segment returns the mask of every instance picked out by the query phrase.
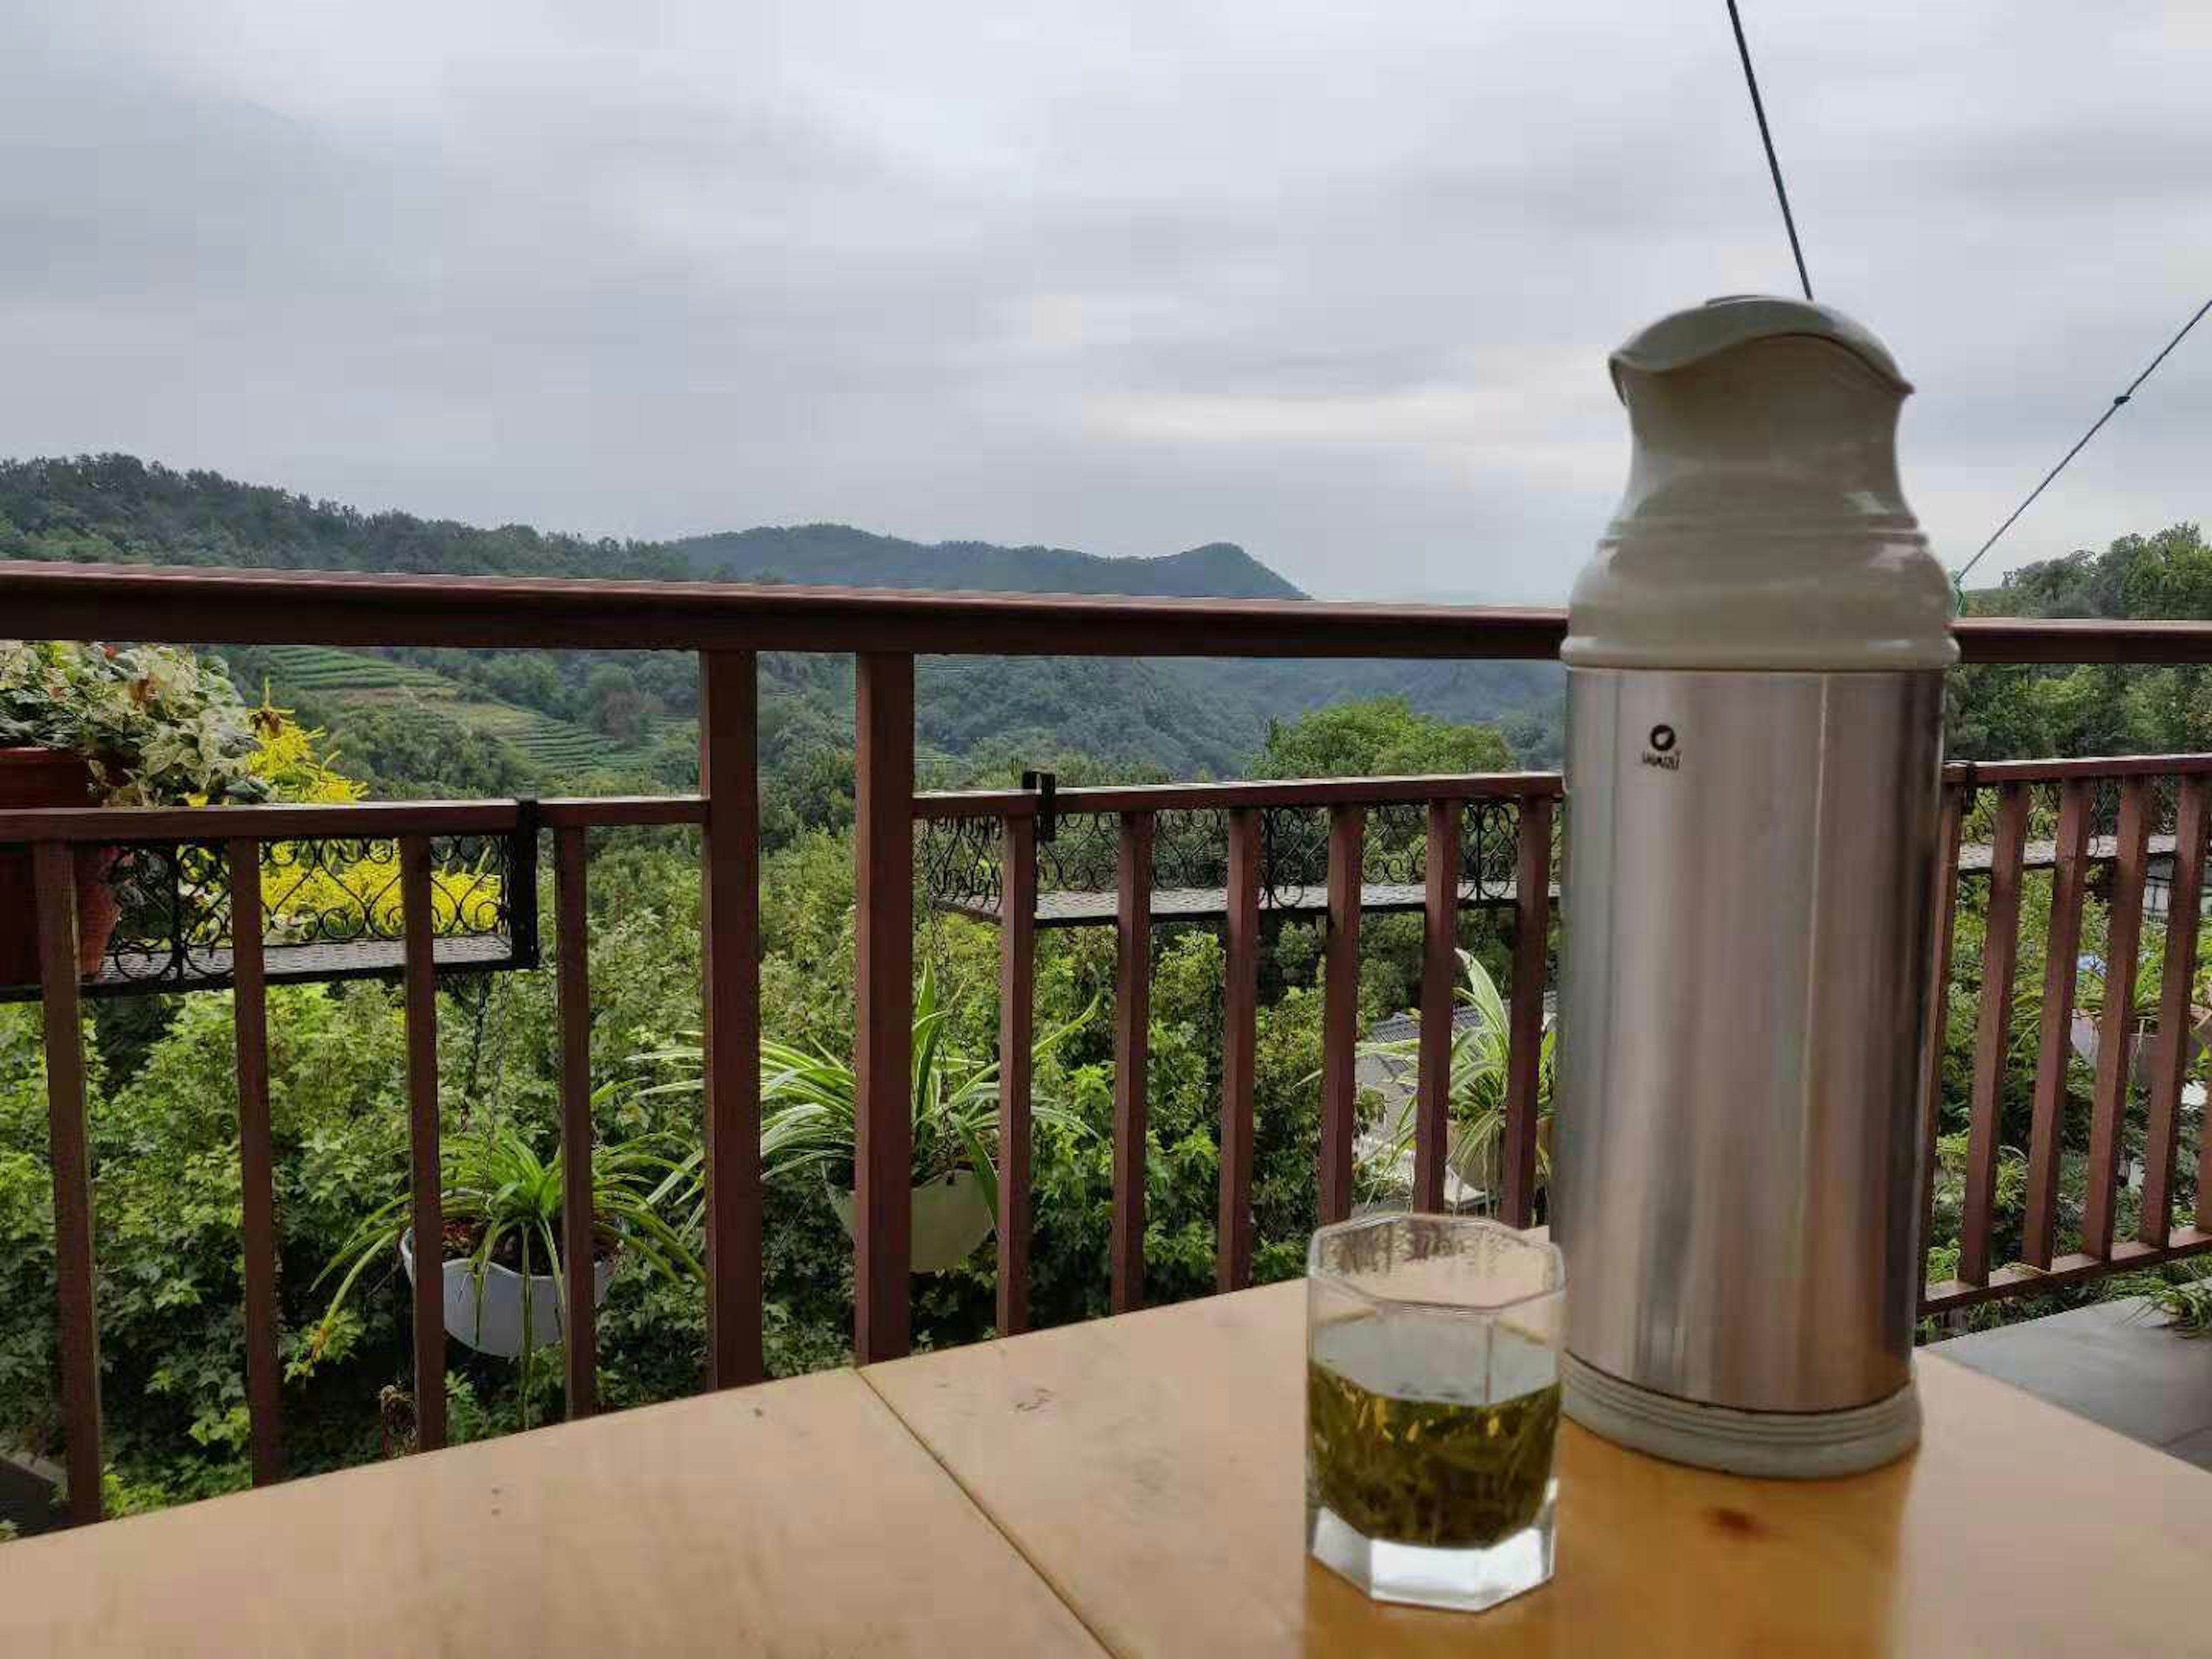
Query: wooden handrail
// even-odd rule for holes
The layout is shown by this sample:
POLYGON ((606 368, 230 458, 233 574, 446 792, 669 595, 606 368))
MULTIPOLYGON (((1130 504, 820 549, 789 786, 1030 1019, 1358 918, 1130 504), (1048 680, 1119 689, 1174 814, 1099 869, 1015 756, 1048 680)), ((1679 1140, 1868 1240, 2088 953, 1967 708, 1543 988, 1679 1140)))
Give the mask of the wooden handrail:
MULTIPOLYGON (((209 841, 243 837, 264 840, 330 836, 377 838, 410 833, 437 835, 501 834, 519 829, 520 803, 511 798, 461 801, 382 801, 340 804, 280 804, 186 807, 24 808, 0 811, 0 843, 46 841, 120 844, 139 842, 209 841)), ((707 818, 707 802, 701 795, 661 797, 563 798, 537 802, 538 822, 555 830, 701 823, 707 818)))
POLYGON ((182 643, 443 646, 480 648, 728 649, 1006 655, 1491 659, 1555 657, 1565 623, 1558 610, 1331 604, 1306 601, 1206 599, 317 572, 294 572, 0 562, 0 611, 18 638, 136 638, 182 643))
MULTIPOLYGON (((477 648, 727 649, 1014 655, 1543 659, 1556 657, 1567 628, 1565 611, 1544 607, 1467 607, 680 583, 90 564, 0 561, 0 611, 15 637, 55 639, 119 637, 192 644, 428 645, 477 648)), ((1953 624, 1963 660, 1971 663, 2212 663, 2212 623, 1971 617, 1953 624)))
MULTIPOLYGON (((1322 807, 1562 797, 1562 775, 1553 771, 1312 780, 1261 781, 1059 788, 1052 797, 1055 814, 1146 812, 1268 807, 1322 807)), ((921 819, 1033 817, 1040 811, 1041 795, 1026 791, 952 791, 916 794, 914 812, 921 819)))

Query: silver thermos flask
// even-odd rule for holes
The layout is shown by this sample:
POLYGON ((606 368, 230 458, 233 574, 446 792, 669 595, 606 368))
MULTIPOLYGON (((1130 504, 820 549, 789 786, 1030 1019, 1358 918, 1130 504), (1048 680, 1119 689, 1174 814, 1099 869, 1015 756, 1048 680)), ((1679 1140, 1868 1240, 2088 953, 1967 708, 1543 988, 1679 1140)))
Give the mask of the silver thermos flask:
POLYGON ((1678 1461, 1753 1475, 1817 1477, 1874 1468, 1917 1443, 1911 1349, 1919 1275, 1916 1111, 1939 807, 1943 672, 1954 659, 1948 586, 1899 489, 1894 434, 1907 385, 1881 342, 1837 311, 1791 300, 1742 295, 1666 316, 1613 353, 1610 368, 1632 428, 1633 460, 1622 506, 1572 591, 1568 636, 1567 813, 1559 1087, 1550 1218, 1570 1270, 1565 1409, 1582 1425, 1616 1442, 1678 1461))

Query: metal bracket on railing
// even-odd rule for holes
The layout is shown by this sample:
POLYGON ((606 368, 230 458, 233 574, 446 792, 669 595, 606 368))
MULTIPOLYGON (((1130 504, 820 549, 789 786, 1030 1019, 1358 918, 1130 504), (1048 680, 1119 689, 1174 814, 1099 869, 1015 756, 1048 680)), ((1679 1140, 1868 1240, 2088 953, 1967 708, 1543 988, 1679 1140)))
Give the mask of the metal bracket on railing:
POLYGON ((1052 842, 1057 833, 1056 794, 1056 774, 1051 771, 1024 769, 1021 776, 1021 787, 1024 790, 1037 793, 1040 798, 1036 820, 1036 839, 1041 842, 1052 842))

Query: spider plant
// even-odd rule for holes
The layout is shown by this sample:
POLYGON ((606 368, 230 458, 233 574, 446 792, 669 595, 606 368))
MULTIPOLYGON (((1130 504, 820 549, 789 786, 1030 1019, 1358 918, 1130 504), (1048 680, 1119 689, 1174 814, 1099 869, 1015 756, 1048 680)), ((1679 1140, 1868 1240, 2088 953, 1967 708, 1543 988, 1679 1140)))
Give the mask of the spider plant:
MULTIPOLYGON (((1455 1024, 1450 1048, 1449 1102, 1454 1128, 1451 1157, 1462 1179, 1493 1194, 1501 1182, 1510 1022, 1505 1002, 1494 980, 1479 961, 1465 951, 1457 952, 1462 967, 1462 981, 1454 988, 1455 1003, 1476 1014, 1472 1023, 1455 1024)), ((1539 1187, 1548 1181, 1555 1069, 1556 1029, 1547 1024, 1541 1037, 1539 1056, 1537 1162, 1539 1187)), ((1402 1158, 1414 1138, 1415 1115, 1408 1103, 1387 1147, 1379 1155, 1388 1168, 1402 1158)), ((1395 1042, 1362 1044, 1360 1054, 1382 1056, 1401 1063, 1418 1064, 1419 1036, 1395 1042)))
MULTIPOLYGON (((435 1273, 439 1261, 458 1245, 466 1249, 480 1303, 485 1271, 496 1261, 529 1279, 535 1274, 554 1278, 564 1323, 568 1314, 561 1249, 564 1170, 562 1153, 542 1158, 529 1139, 511 1124, 455 1135, 441 1146, 441 1206, 446 1235, 434 1255, 423 1240, 416 1243, 417 1272, 435 1273)), ((702 1268, 662 1212, 684 1204, 696 1177, 684 1161, 667 1157, 657 1138, 641 1138, 617 1146, 595 1148, 592 1160, 595 1239, 600 1254, 629 1250, 668 1281, 704 1278, 702 1268)), ((410 1195, 404 1190, 362 1219, 315 1282, 338 1278, 316 1336, 316 1352, 328 1342, 332 1322, 362 1276, 377 1261, 389 1258, 410 1225, 410 1195)))
MULTIPOLYGON (((955 1009, 940 1001, 933 969, 926 965, 915 999, 911 1037, 911 1184, 919 1186, 963 1167, 980 1175, 995 1219, 998 1060, 962 1054, 949 1041, 955 1009)), ((802 1048, 765 1038, 761 1042, 762 1158, 764 1176, 780 1179, 817 1170, 835 1189, 853 1188, 857 1117, 858 1081, 850 1060, 817 1047, 802 1048)), ((703 1055, 695 1033, 692 1041, 642 1057, 641 1063, 672 1064, 693 1073, 641 1091, 646 1094, 697 1091, 702 1085, 703 1055)), ((1095 1006, 1038 1038, 1031 1049, 1036 1060, 1047 1058, 1088 1021, 1095 1006)), ((1079 1129, 1082 1121, 1054 1103, 1038 1099, 1033 1108, 1034 1121, 1079 1129)))
POLYGON ((2166 1328, 2185 1338, 2212 1338, 2212 1276, 2175 1282, 2160 1282, 2149 1287, 2145 1300, 2151 1310, 2166 1316, 2166 1328))

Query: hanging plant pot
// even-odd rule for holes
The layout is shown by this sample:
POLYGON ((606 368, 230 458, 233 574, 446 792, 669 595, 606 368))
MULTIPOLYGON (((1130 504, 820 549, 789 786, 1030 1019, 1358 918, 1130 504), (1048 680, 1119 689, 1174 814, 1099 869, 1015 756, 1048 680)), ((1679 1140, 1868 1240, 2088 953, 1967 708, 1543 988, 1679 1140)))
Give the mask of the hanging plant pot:
MULTIPOLYGON (((2124 1042, 2130 1075, 2136 1085, 2148 1087, 2158 1066, 2165 1038, 2153 1020, 2137 1020, 2124 1042)), ((2100 1021, 2093 1016, 2077 1013, 2073 1017, 2069 1036, 2073 1050, 2094 1066, 2099 1059, 2101 1034, 2100 1021)), ((2191 1064, 2204 1048, 2208 1034, 2205 1024, 2200 1021, 2184 1031, 2185 1066, 2191 1064)))
MULTIPOLYGON (((911 1188, 911 1267, 917 1273, 943 1273, 959 1264, 992 1233, 994 1223, 989 1194, 981 1175, 963 1168, 911 1188)), ((832 1185, 828 1191, 830 1204, 849 1238, 854 1232, 854 1194, 832 1185)))
MULTIPOLYGON (((525 1276, 495 1262, 484 1266, 480 1284, 475 1262, 459 1256, 442 1261, 442 1294, 445 1328, 450 1336, 478 1352, 504 1358, 517 1358, 523 1350, 525 1276)), ((562 1289, 553 1274, 528 1275, 531 1347, 559 1346, 565 1335, 561 1314, 562 1289)), ((594 1264, 594 1307, 604 1305, 615 1269, 614 1255, 600 1256, 594 1264)), ((413 1230, 409 1228, 401 1237, 399 1251, 410 1285, 416 1277, 413 1230)))
MULTIPOLYGON (((97 804, 90 765, 74 753, 45 748, 0 748, 0 808, 83 807, 97 804)), ((29 985, 40 980, 35 882, 28 848, 0 851, 0 985, 29 985)), ((118 921, 119 906, 106 878, 118 855, 115 848, 84 846, 75 848, 80 974, 95 974, 118 921)))

